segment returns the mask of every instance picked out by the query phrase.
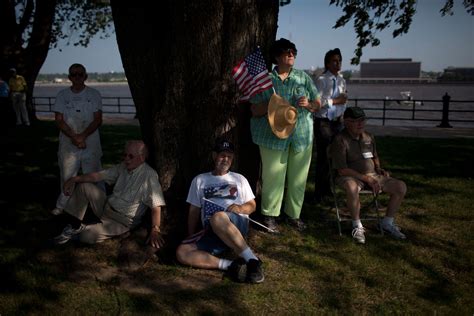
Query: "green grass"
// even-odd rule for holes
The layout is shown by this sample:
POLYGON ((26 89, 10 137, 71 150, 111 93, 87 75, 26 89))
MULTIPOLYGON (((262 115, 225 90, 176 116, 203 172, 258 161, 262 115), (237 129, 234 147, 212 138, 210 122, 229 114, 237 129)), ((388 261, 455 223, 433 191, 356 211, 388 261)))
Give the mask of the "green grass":
MULTIPOLYGON (((32 129, 15 129, 1 139, 4 151, 0 161, 0 172, 5 188, 0 193, 1 219, 0 226, 0 315, 25 314, 234 314, 388 314, 471 315, 474 311, 473 276, 474 242, 473 207, 474 198, 473 174, 474 141, 469 139, 378 138, 378 150, 384 167, 406 182, 409 189, 397 222, 408 236, 408 241, 398 241, 378 234, 373 224, 368 226, 367 245, 354 245, 350 236, 350 223, 343 224, 343 237, 338 236, 336 223, 321 220, 321 214, 326 214, 331 205, 313 206, 305 204, 302 215, 309 227, 304 233, 300 234, 283 225, 281 236, 271 236, 255 230, 251 230, 250 243, 264 262, 266 281, 258 285, 236 284, 222 277, 222 273, 188 268, 173 263, 161 264, 152 260, 139 270, 121 268, 118 252, 120 241, 112 240, 93 246, 85 246, 72 243, 53 248, 47 241, 62 228, 62 223, 48 214, 58 194, 57 129, 51 122, 40 122, 32 129)), ((101 129, 105 166, 115 163, 125 141, 140 137, 139 128, 134 126, 105 126, 101 129)))

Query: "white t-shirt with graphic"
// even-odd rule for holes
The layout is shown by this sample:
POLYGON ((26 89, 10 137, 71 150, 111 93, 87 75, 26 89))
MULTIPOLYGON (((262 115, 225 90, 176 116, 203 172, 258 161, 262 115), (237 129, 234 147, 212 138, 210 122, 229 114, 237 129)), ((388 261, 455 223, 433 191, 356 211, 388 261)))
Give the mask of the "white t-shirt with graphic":
MULTIPOLYGON (((220 176, 214 176, 211 172, 198 175, 192 181, 186 201, 192 205, 202 209, 207 202, 219 209, 219 207, 225 209, 233 204, 240 205, 244 204, 255 198, 251 188, 246 178, 240 174, 229 171, 227 174, 220 176)), ((201 211, 201 219, 204 226, 204 222, 205 212, 201 211)))

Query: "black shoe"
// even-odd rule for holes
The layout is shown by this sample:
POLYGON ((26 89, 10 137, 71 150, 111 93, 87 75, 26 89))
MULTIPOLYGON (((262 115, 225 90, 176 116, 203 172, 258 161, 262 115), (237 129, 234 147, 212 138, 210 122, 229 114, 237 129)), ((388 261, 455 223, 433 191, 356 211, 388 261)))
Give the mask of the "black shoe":
POLYGON ((300 232, 304 231, 306 229, 306 225, 301 219, 297 218, 298 219, 287 218, 287 223, 291 226, 295 228, 300 232))
POLYGON ((262 264, 261 260, 251 259, 250 259, 247 264, 247 279, 246 277, 247 282, 252 283, 262 283, 265 279, 263 271, 261 266, 262 264))
POLYGON ((247 273, 247 267, 246 262, 243 258, 239 258, 234 260, 233 260, 226 273, 227 276, 234 281, 238 282, 242 282, 241 283, 246 281, 247 273))
POLYGON ((279 233, 278 227, 276 222, 275 217, 271 216, 264 216, 263 220, 263 224, 268 227, 271 231, 268 232, 279 233))

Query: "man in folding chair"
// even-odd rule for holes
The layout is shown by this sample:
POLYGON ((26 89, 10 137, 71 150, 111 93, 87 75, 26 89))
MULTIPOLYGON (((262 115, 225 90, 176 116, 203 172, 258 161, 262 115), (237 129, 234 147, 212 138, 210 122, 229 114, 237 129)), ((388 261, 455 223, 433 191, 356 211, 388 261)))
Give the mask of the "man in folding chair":
POLYGON ((374 137, 365 130, 366 115, 360 107, 350 107, 345 110, 344 115, 344 119, 345 129, 339 134, 336 137, 330 148, 330 154, 332 161, 332 167, 337 170, 336 184, 340 186, 346 191, 347 198, 347 207, 351 213, 353 229, 352 235, 356 243, 365 244, 365 230, 360 219, 360 206, 359 193, 362 188, 366 187, 372 190, 376 194, 381 191, 390 195, 390 197, 385 216, 380 223, 381 229, 397 239, 406 239, 406 237, 394 223, 394 217, 397 212, 406 193, 406 185, 403 181, 390 177, 389 173, 380 167, 380 163, 376 149, 376 145, 374 137))

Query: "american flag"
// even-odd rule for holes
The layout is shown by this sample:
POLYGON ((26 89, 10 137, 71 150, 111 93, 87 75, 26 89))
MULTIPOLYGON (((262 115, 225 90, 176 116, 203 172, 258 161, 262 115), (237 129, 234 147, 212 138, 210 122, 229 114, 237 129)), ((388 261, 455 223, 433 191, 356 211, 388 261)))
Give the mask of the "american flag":
POLYGON ((209 200, 205 199, 204 198, 204 203, 202 208, 204 225, 206 228, 209 224, 210 219, 216 212, 225 211, 225 208, 224 208, 217 204, 209 200))
POLYGON ((240 90, 243 94, 240 99, 242 101, 246 101, 259 92, 267 90, 273 86, 272 81, 270 77, 262 54, 259 47, 256 50, 246 57, 236 66, 234 68, 232 72, 233 77, 237 84, 240 90))

